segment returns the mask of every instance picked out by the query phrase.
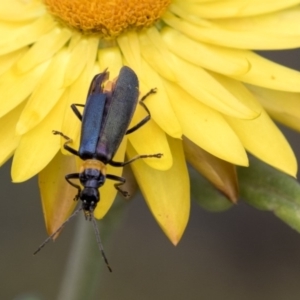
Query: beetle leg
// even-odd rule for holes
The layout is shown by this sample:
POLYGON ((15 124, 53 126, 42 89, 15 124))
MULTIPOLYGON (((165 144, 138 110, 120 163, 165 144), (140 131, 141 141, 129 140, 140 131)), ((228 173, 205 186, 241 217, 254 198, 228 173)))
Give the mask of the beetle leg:
POLYGON ((126 180, 125 178, 110 174, 107 174, 106 177, 108 179, 116 181, 119 181, 119 183, 114 184, 114 186, 117 190, 118 191, 126 198, 130 197, 130 194, 126 191, 123 190, 119 187, 124 184, 125 184, 126 180))
POLYGON ((140 105, 145 109, 148 114, 148 115, 137 124, 135 125, 131 128, 126 131, 126 135, 131 133, 135 131, 141 127, 151 119, 151 114, 149 110, 143 101, 150 95, 156 93, 156 88, 152 89, 151 89, 148 93, 143 96, 139 102, 140 105))
POLYGON ((79 179, 79 173, 74 173, 70 174, 67 174, 65 177, 66 181, 71 185, 77 189, 77 193, 74 198, 74 201, 77 201, 79 199, 81 191, 81 187, 77 184, 76 184, 70 180, 73 179, 79 179))
POLYGON ((122 167, 133 162, 138 159, 144 158, 148 158, 152 157, 156 158, 160 158, 164 155, 161 153, 156 153, 158 154, 142 155, 138 155, 129 160, 124 162, 120 162, 112 161, 112 160, 109 162, 107 163, 115 167, 122 167))
POLYGON ((149 95, 154 94, 157 92, 157 88, 154 88, 152 89, 141 98, 140 102, 143 102, 149 95))
POLYGON ((78 110, 77 106, 81 107, 85 107, 85 105, 83 104, 73 104, 72 103, 71 108, 80 121, 82 121, 82 115, 80 111, 78 110))
POLYGON ((61 132, 54 130, 51 132, 55 135, 61 135, 64 139, 68 140, 64 143, 64 149, 75 155, 79 156, 79 155, 78 151, 67 145, 72 142, 72 139, 65 135, 61 132))

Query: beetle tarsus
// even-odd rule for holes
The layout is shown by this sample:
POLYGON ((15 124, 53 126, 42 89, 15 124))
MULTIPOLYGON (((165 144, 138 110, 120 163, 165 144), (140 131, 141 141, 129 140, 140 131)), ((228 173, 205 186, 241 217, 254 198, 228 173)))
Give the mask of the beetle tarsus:
POLYGON ((67 140, 65 144, 73 142, 71 141, 73 140, 69 137, 65 135, 61 132, 60 131, 52 130, 52 133, 55 135, 59 135, 63 137, 63 138, 67 140))
POLYGON ((121 189, 115 184, 115 188, 121 193, 123 197, 127 198, 131 197, 130 196, 129 192, 125 191, 121 189))
POLYGON ((140 102, 143 102, 149 95, 154 94, 157 92, 157 88, 153 88, 143 96, 140 100, 140 102))

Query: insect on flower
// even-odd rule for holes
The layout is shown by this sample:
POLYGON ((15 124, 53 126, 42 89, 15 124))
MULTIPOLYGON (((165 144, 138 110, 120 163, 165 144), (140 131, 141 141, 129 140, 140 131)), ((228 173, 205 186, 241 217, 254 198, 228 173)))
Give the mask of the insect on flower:
POLYGON ((71 107, 75 114, 82 122, 80 145, 78 151, 69 146, 73 140, 59 131, 53 131, 53 134, 60 135, 66 140, 64 148, 71 153, 79 157, 84 161, 79 173, 74 173, 64 176, 68 183, 77 189, 77 193, 74 200, 81 200, 82 204, 58 229, 41 244, 34 254, 38 253, 45 245, 49 241, 60 231, 65 224, 80 211, 83 210, 86 218, 92 221, 100 250, 109 270, 111 271, 101 243, 99 232, 93 213, 100 199, 99 188, 104 184, 106 179, 117 181, 114 185, 117 190, 125 197, 129 197, 128 193, 120 188, 126 182, 125 178, 110 174, 106 174, 106 165, 109 164, 115 167, 121 167, 133 162, 138 159, 151 157, 160 158, 162 154, 139 155, 125 162, 117 162, 112 160, 119 147, 122 140, 125 135, 134 132, 147 122, 151 117, 149 110, 143 102, 147 96, 156 92, 155 89, 150 90, 139 102, 146 111, 148 115, 132 128, 128 129, 129 125, 138 102, 139 90, 139 84, 137 76, 131 68, 123 66, 116 81, 112 83, 111 90, 104 89, 104 82, 108 79, 109 74, 106 70, 93 78, 88 93, 86 104, 72 104, 71 107), (83 187, 73 182, 72 179, 78 179, 83 187), (82 115, 77 107, 85 107, 82 115))

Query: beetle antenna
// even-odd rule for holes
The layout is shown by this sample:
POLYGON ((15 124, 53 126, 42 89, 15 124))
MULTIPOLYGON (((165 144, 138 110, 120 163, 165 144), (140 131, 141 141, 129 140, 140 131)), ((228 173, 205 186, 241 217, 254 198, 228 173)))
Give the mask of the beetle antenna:
POLYGON ((43 242, 33 254, 34 255, 36 255, 49 241, 53 239, 55 235, 61 231, 65 225, 67 223, 80 212, 83 208, 81 207, 79 207, 63 224, 53 233, 43 242))
POLYGON ((112 270, 108 262, 108 260, 105 254, 102 242, 101 241, 99 229, 97 225, 96 219, 95 218, 93 214, 92 213, 90 214, 94 229, 97 242, 98 246, 99 249, 106 264, 110 272, 112 272, 112 270))

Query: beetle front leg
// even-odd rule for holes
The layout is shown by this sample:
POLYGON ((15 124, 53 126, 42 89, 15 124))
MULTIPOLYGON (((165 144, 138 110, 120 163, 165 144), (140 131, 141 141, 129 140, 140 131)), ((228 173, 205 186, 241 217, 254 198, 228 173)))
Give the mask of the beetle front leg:
POLYGON ((55 135, 61 135, 64 139, 68 140, 64 143, 64 149, 77 156, 79 156, 79 155, 78 151, 68 145, 70 142, 71 144, 73 140, 59 131, 54 130, 51 132, 55 135))
POLYGON ((119 183, 114 184, 114 186, 117 190, 118 191, 126 198, 129 198, 130 196, 130 194, 126 191, 123 190, 119 187, 124 184, 125 184, 126 180, 125 178, 110 174, 107 174, 106 177, 108 179, 116 181, 119 181, 119 183))
POLYGON ((66 181, 71 185, 77 189, 77 193, 74 198, 73 200, 76 201, 80 198, 81 188, 78 184, 76 184, 70 180, 73 179, 79 179, 79 173, 70 173, 72 174, 67 174, 65 177, 66 181))

